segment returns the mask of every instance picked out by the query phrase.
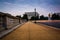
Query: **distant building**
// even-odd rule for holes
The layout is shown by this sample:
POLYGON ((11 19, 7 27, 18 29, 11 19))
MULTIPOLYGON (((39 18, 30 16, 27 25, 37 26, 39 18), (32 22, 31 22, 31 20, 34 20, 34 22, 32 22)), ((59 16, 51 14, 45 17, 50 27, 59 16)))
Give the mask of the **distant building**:
POLYGON ((19 24, 19 19, 18 18, 11 15, 7 13, 4 13, 0 12, 0 31, 8 28, 8 29, 13 27, 19 24))
MULTIPOLYGON (((25 12, 26 15, 27 13, 28 19, 32 19, 30 18, 34 16, 35 18, 35 12, 25 12)), ((38 12, 36 12, 36 16, 39 16, 38 12)))

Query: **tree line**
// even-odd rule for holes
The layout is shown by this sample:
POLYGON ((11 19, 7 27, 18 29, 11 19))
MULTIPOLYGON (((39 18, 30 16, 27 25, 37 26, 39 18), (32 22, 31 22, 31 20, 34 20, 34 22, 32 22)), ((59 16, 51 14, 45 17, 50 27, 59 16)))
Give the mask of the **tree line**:
MULTIPOLYGON (((38 16, 34 16, 36 17, 32 16, 31 19, 28 19, 28 15, 26 14, 24 14, 22 18, 20 14, 20 16, 17 15, 16 17, 18 17, 22 19, 26 19, 27 21, 30 20, 48 20, 49 17, 45 17, 44 15, 38 16)), ((52 13, 51 20, 60 20, 60 15, 57 15, 55 12, 53 15, 52 13)))

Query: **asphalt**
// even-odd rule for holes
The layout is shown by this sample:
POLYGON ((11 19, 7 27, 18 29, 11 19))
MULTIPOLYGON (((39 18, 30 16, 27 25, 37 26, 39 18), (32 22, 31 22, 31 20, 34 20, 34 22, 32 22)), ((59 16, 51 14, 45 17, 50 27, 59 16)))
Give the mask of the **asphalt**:
POLYGON ((53 28, 51 28, 47 26, 40 24, 39 25, 31 22, 28 22, 26 23, 15 30, 10 33, 4 37, 0 39, 1 40, 60 40, 60 30, 53 28))

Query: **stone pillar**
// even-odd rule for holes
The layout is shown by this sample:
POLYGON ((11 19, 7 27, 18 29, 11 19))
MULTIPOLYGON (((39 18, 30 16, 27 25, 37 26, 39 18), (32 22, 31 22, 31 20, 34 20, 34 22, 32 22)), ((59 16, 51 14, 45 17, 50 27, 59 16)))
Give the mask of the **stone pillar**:
POLYGON ((3 18, 3 23, 2 24, 5 30, 7 30, 7 25, 6 16, 1 17, 3 18))

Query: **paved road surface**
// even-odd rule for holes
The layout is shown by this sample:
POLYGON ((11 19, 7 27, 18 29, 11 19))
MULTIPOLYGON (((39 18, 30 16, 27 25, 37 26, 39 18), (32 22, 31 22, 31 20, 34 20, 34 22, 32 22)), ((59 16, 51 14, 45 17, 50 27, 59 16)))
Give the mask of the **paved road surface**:
POLYGON ((33 22, 28 22, 26 23, 12 32, 6 36, 1 39, 0 40, 60 40, 60 30, 50 28, 47 26, 41 25, 40 23, 40 25, 32 23, 33 22))

